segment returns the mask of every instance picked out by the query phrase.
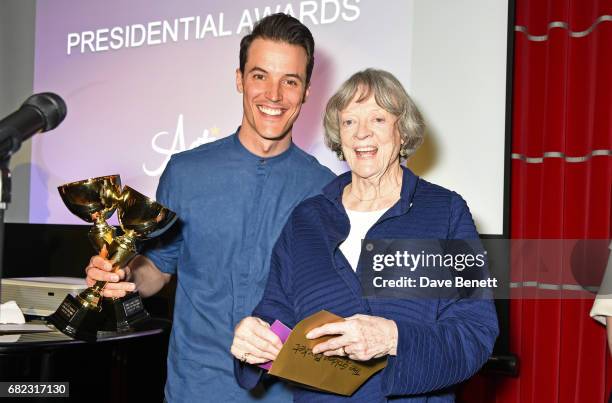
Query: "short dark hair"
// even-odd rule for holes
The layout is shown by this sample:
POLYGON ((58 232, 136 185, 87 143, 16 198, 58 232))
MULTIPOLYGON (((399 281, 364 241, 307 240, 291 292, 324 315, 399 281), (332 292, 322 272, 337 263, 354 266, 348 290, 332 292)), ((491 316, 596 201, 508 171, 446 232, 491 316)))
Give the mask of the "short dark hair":
POLYGON ((251 33, 243 37, 240 44, 239 63, 241 72, 244 73, 249 48, 254 39, 260 38, 283 42, 293 45, 301 46, 306 52, 307 56, 306 79, 306 84, 309 84, 314 64, 314 49, 315 45, 313 37, 309 29, 297 19, 289 15, 282 13, 277 13, 265 17, 256 23, 251 33))

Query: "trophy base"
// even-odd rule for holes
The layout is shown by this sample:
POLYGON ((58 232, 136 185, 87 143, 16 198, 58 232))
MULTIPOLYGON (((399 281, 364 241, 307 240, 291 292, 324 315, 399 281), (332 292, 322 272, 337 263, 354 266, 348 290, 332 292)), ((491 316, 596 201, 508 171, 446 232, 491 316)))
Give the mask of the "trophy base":
POLYGON ((103 300, 102 310, 107 313, 106 320, 101 332, 99 332, 99 336, 101 336, 116 332, 121 333, 134 331, 135 326, 148 320, 150 317, 144 306, 140 295, 136 292, 131 292, 124 297, 112 300, 108 299, 103 300))
POLYGON ((97 332, 103 322, 103 318, 98 311, 86 308, 79 303, 76 298, 71 295, 67 295, 63 302, 54 313, 47 318, 48 322, 54 325, 61 332, 73 338, 88 341, 95 341, 97 337, 97 332))
POLYGON ((145 308, 142 300, 138 292, 130 292, 124 297, 115 301, 114 302, 114 309, 117 325, 117 331, 121 332, 128 331, 132 331, 134 326, 150 319, 150 315, 145 308))

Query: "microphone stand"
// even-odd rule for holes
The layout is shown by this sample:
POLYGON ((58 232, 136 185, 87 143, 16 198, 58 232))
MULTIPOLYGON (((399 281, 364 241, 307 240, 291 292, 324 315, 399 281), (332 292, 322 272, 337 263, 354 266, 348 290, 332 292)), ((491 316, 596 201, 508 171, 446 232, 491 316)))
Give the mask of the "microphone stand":
POLYGON ((11 173, 9 168, 10 156, 3 156, 0 160, 0 299, 2 292, 1 281, 3 277, 4 249, 5 227, 4 217, 8 204, 11 200, 11 173))
POLYGON ((2 294, 1 280, 3 276, 5 231, 5 212, 11 200, 11 173, 9 167, 11 156, 18 151, 21 145, 18 134, 14 128, 9 128, 4 130, 0 128, 0 138, 3 138, 0 142, 0 299, 2 294))
MULTIPOLYGON (((23 141, 35 134, 53 129, 62 122, 66 115, 66 106, 64 100, 56 94, 50 93, 42 93, 30 96, 18 110, 0 121, 0 285, 2 278, 3 270, 5 227, 4 218, 8 204, 11 200, 11 175, 9 167, 10 157, 19 150, 23 141)), ((1 296, 1 285, 0 287, 0 298, 1 296)))

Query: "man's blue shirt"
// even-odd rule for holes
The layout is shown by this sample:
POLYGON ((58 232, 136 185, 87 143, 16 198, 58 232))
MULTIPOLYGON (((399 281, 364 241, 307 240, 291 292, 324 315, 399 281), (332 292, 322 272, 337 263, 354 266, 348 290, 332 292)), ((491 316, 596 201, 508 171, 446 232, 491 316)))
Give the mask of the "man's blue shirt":
MULTIPOLYGON (((283 154, 270 158, 262 158, 251 153, 243 146, 236 134, 173 156, 161 176, 156 199, 177 213, 180 221, 156 246, 144 253, 161 271, 178 275, 173 324, 168 353, 168 376, 165 391, 168 402, 217 401, 248 401, 257 398, 239 387, 234 377, 232 357, 229 352, 236 323, 250 314, 262 295, 268 275, 272 248, 293 208, 301 201, 318 193, 335 175, 293 144, 283 154)), ((265 395, 267 401, 291 401, 291 393, 278 381, 265 395)))

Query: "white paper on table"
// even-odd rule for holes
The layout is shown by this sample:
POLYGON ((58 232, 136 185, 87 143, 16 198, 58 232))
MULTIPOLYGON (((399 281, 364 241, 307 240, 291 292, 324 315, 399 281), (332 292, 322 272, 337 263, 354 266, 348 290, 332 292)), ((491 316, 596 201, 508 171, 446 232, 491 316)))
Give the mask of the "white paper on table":
POLYGON ((31 333, 50 332, 54 331, 54 329, 44 324, 39 324, 27 323, 25 324, 0 324, 0 335, 5 334, 18 334, 31 333))
POLYGON ((25 324, 25 318, 21 310, 13 299, 4 303, 0 305, 0 324, 25 324))
POLYGON ((0 343, 14 343, 18 341, 20 339, 21 335, 22 334, 9 334, 5 335, 0 335, 0 343))

